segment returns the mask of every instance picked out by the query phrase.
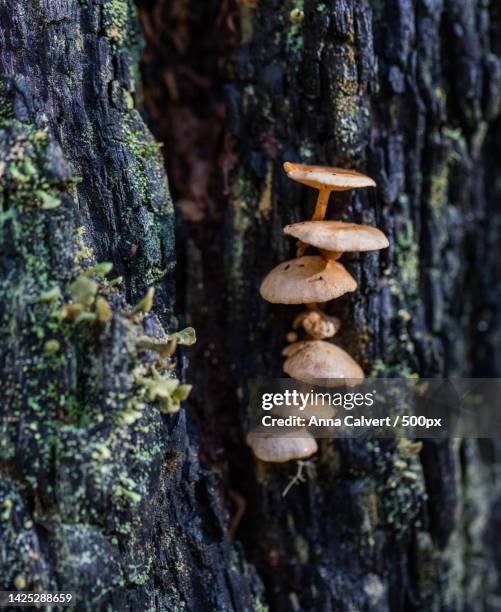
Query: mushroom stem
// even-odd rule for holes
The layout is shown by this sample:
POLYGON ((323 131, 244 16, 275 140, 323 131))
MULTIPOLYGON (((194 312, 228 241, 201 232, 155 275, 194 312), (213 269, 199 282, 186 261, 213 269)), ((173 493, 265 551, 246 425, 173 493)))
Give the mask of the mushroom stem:
POLYGON ((318 196, 314 213, 311 220, 314 221, 320 221, 324 219, 326 214, 327 206, 329 200, 331 189, 325 188, 320 188, 318 196))
POLYGON ((337 260, 342 256, 343 252, 341 251, 331 251, 323 249, 319 249, 322 255, 325 259, 330 260, 336 261, 337 260))
POLYGON ((298 240, 296 244, 297 245, 296 252, 296 257, 298 258, 303 256, 306 250, 309 245, 306 243, 300 240, 298 240))

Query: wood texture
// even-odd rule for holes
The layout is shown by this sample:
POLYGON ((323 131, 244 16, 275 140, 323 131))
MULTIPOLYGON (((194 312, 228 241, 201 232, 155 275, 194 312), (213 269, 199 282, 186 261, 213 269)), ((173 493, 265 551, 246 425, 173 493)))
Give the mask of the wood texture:
POLYGON ((74 591, 77 609, 143 610, 148 609, 252 609, 251 601, 259 598, 259 582, 237 549, 230 550, 226 530, 227 518, 218 501, 217 480, 200 471, 195 435, 188 441, 185 414, 162 416, 157 402, 138 402, 137 372, 152 357, 137 348, 139 335, 162 336, 162 329, 175 330, 173 277, 174 257, 173 210, 159 148, 144 125, 135 103, 141 40, 134 3, 120 0, 5 1, 0 6, 0 70, 2 75, 0 137, 1 201, 0 360, 2 401, 0 427, 0 588, 74 591), (60 320, 55 314, 70 297, 70 285, 88 267, 102 261, 114 263, 114 274, 124 277, 119 291, 106 289, 103 277, 95 277, 115 316, 106 324, 60 320), (153 311, 137 324, 125 315, 151 285, 156 288, 153 311), (59 287, 63 298, 50 301, 45 292, 59 287))
POLYGON ((222 2, 142 0, 138 3, 147 43, 143 66, 144 90, 138 91, 142 44, 132 0, 5 0, 0 6, 0 273, 0 395, 0 587, 75 590, 79 609, 260 610, 419 610, 497 608, 501 594, 496 538, 501 522, 496 441, 426 441, 422 453, 411 456, 405 442, 353 440, 324 441, 303 482, 281 496, 297 465, 271 466, 255 462, 244 443, 247 380, 256 374, 280 375, 285 335, 297 310, 263 303, 257 292, 263 274, 293 253, 293 241, 282 235, 282 226, 308 217, 315 195, 286 178, 280 167, 285 160, 343 165, 368 173, 379 186, 332 202, 331 216, 377 225, 390 237, 391 248, 379 254, 350 255, 343 260, 360 285, 359 291, 332 304, 331 313, 341 317, 340 344, 362 363, 367 375, 497 376, 501 367, 498 239, 501 215, 498 171, 501 98, 501 14, 495 3, 461 1, 262 1, 222 2), (157 401, 146 402, 137 416, 137 371, 154 357, 137 349, 140 335, 160 336, 179 327, 174 315, 174 279, 178 288, 177 311, 197 328, 200 341, 189 362, 180 354, 179 373, 195 385, 192 399, 179 415, 161 416, 157 401), (70 298, 70 286, 86 267, 107 260, 124 280, 117 291, 96 275, 100 292, 112 306, 113 320, 106 324, 76 323, 53 316, 70 298), (178 210, 178 272, 174 272, 174 213, 160 153, 138 110, 145 100, 148 124, 162 143, 178 210), (156 289, 153 312, 136 322, 126 315, 152 284, 156 289), (57 285, 63 297, 47 301, 57 285))
POLYGON ((179 279, 186 292, 185 306, 203 341, 192 365, 199 419, 204 428, 204 454, 227 475, 227 484, 248 501, 237 535, 266 585, 267 601, 273 610, 385 610, 496 607, 499 595, 498 563, 488 535, 499 523, 495 441, 426 441, 419 456, 409 457, 406 449, 387 441, 325 441, 305 483, 293 487, 284 500, 281 494, 297 467, 257 464, 243 447, 247 380, 259 374, 280 376, 285 336, 298 309, 267 304, 258 295, 259 282, 272 267, 293 255, 294 242, 282 234, 282 226, 311 216, 315 193, 287 180, 281 166, 284 161, 338 165, 366 172, 378 182, 378 190, 364 190, 331 202, 331 217, 376 225, 390 237, 390 249, 375 254, 345 255, 343 260, 360 285, 358 291, 333 303, 330 311, 344 321, 338 341, 363 364, 366 373, 382 376, 497 376, 499 372, 499 258, 495 250, 500 220, 499 187, 494 160, 499 156, 500 66, 500 12, 493 2, 354 2, 347 0, 290 2, 263 0, 259 2, 219 3, 142 3, 145 23, 163 20, 163 31, 149 31, 145 70, 147 103, 154 131, 170 145, 165 158, 175 157, 194 178, 203 165, 209 178, 197 194, 173 173, 173 190, 180 207, 180 253, 187 262, 179 279), (182 106, 192 121, 190 154, 176 144, 178 113, 160 112, 172 103, 182 106), (226 137, 215 138, 220 100, 226 101, 226 137), (231 168, 229 197, 222 196, 223 174, 231 168), (242 43, 235 43, 231 27, 239 22, 242 43), (166 87, 155 76, 163 69, 169 74, 166 87), (235 59, 230 69, 223 60, 232 54, 235 59), (399 460, 407 461, 407 470, 398 470, 399 460))

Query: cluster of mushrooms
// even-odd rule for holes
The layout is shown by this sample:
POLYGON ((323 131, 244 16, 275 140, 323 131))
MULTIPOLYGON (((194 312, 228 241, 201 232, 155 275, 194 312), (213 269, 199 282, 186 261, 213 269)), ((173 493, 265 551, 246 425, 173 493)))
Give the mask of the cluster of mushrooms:
MULTIPOLYGON (((281 263, 268 273, 260 288, 260 295, 269 302, 277 304, 306 304, 306 309, 293 322, 294 329, 302 327, 308 336, 307 340, 297 341, 297 332, 288 335, 293 341, 283 351, 286 360, 283 366, 284 372, 295 379, 311 385, 315 383, 325 386, 354 385, 362 381, 365 375, 358 363, 345 351, 335 344, 325 341, 338 333, 341 323, 338 318, 327 315, 319 305, 353 291, 358 287, 355 280, 338 260, 344 252, 374 251, 388 247, 389 243, 385 235, 376 228, 365 225, 324 219, 331 191, 341 191, 375 186, 375 182, 369 177, 351 170, 286 162, 283 166, 288 178, 319 190, 316 206, 311 220, 285 226, 283 232, 297 239, 297 257, 281 263), (312 255, 304 253, 312 247, 320 252, 312 255)), ((247 442, 258 459, 269 462, 283 462, 295 459, 306 459, 319 449, 314 438, 306 428, 282 428, 278 436, 266 435, 265 427, 257 427, 248 434, 247 442)), ((330 406, 316 406, 310 405, 299 415, 307 420, 313 415, 323 418, 333 417, 335 410, 330 406)), ((274 416, 290 416, 290 409, 274 408, 274 416)))

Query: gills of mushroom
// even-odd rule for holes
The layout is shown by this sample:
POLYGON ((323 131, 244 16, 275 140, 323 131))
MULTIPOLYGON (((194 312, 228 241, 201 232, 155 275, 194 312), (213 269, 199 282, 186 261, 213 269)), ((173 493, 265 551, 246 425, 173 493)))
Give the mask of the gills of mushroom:
POLYGON ((325 386, 354 386, 361 383, 364 378, 364 374, 360 366, 349 354, 339 347, 330 342, 320 341, 311 341, 301 342, 299 347, 287 346, 284 353, 289 355, 283 365, 284 372, 296 380, 312 384, 321 384, 325 386))
POLYGON ((280 428, 280 435, 274 436, 264 435, 264 428, 257 428, 248 433, 246 440, 247 443, 251 448, 255 456, 262 461, 269 462, 281 463, 296 459, 305 459, 311 456, 318 450, 318 446, 315 440, 305 428, 280 428))
POLYGON ((307 244, 333 254, 337 257, 338 252, 357 252, 379 250, 389 247, 389 242, 386 236, 379 229, 366 225, 336 221, 308 221, 284 226, 284 233, 292 236, 307 244))
POLYGON ((261 284, 260 293, 263 298, 271 303, 292 304, 304 304, 314 302, 325 302, 339 297, 348 292, 354 291, 357 286, 356 282, 343 266, 335 261, 327 260, 320 256, 304 256, 299 258, 283 262, 270 271, 261 284))
POLYGON ((324 219, 330 194, 333 191, 339 191, 350 190, 354 188, 375 187, 376 185, 375 181, 369 177, 355 171, 331 167, 306 165, 297 163, 285 162, 283 166, 288 178, 319 190, 318 198, 312 220, 320 220, 324 219))

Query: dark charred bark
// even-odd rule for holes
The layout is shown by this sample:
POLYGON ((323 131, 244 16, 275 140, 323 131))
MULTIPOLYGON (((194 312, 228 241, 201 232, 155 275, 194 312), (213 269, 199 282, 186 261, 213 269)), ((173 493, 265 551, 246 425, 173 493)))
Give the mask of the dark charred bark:
POLYGON ((135 6, 128 0, 49 1, 7 0, 0 3, 0 70, 2 75, 0 117, 0 267, 1 392, 0 483, 0 589, 74 590, 76 609, 149 609, 253 609, 259 600, 260 583, 237 549, 230 550, 227 533, 228 518, 219 501, 219 478, 199 468, 195 433, 188 440, 185 413, 161 415, 158 403, 143 397, 137 374, 154 358, 152 353, 138 349, 139 336, 161 337, 164 329, 174 331, 174 250, 173 211, 160 152, 136 109, 136 89, 141 42, 135 6), (84 321, 58 316, 65 303, 86 301, 71 284, 76 279, 94 278, 100 297, 112 307, 112 322, 93 321, 98 307, 86 304, 84 321), (156 290, 153 311, 133 319, 126 315, 152 285, 156 290), (111 261, 115 269, 107 278, 122 275, 123 283, 112 287, 102 274, 83 276, 90 266, 111 261))
POLYGON ((499 46, 500 12, 496 6, 478 2, 261 2, 238 3, 141 2, 147 30, 146 95, 152 127, 160 139, 171 143, 165 154, 182 161, 192 178, 204 163, 206 180, 196 195, 180 175, 173 175, 173 193, 179 202, 181 250, 186 261, 179 283, 186 288, 186 311, 206 342, 191 362, 197 412, 206 433, 203 449, 228 474, 228 485, 247 500, 247 509, 237 534, 267 587, 267 600, 273 609, 380 610, 459 608, 495 609, 499 591, 498 565, 488 535, 498 522, 499 493, 494 484, 497 443, 426 441, 419 457, 409 459, 404 448, 389 441, 323 441, 310 478, 283 498, 280 494, 297 467, 256 464, 244 447, 243 434, 246 410, 244 389, 252 375, 281 373, 281 352, 295 309, 267 305, 258 295, 259 281, 275 264, 293 254, 294 244, 282 235, 283 225, 309 217, 314 195, 287 180, 280 166, 285 160, 345 166, 361 170, 375 178, 379 188, 336 199, 331 215, 376 225, 388 234, 392 246, 379 254, 349 256, 346 263, 359 284, 359 291, 332 304, 332 312, 344 320, 339 342, 364 365, 366 374, 389 376, 499 376, 499 255, 495 252, 500 220, 499 187, 495 166, 499 156, 500 66, 499 46), (170 110, 173 91, 180 91, 179 103, 191 115, 195 142, 186 156, 176 134, 181 122, 170 110), (220 122, 214 108, 221 102, 225 82, 227 137, 205 138, 220 122), (228 197, 223 196, 217 178, 232 168, 228 197), (394 467, 396 459, 406 459, 414 480, 394 467), (242 42, 236 50, 232 26, 238 21, 242 42), (234 54, 234 66, 221 71, 222 59, 234 54), (167 86, 159 84, 159 71, 168 72, 167 86), (166 27, 156 29, 152 24, 161 19, 166 27))
POLYGON ((260 610, 378 610, 497 609, 501 588, 496 540, 501 515, 496 473, 499 449, 495 441, 426 441, 419 456, 409 457, 404 443, 359 440, 323 441, 306 479, 283 497, 282 491, 297 467, 257 464, 244 444, 247 381, 255 374, 281 374, 281 349, 295 311, 265 304, 257 294, 261 277, 294 250, 293 242, 283 239, 282 225, 309 216, 313 196, 286 179, 280 167, 284 160, 342 165, 365 171, 378 181, 378 189, 335 200, 332 215, 378 225, 392 242, 387 252, 344 258, 360 289, 331 305, 344 322, 339 342, 363 364, 366 374, 393 376, 498 376, 501 367, 499 258, 496 251, 501 217, 496 161, 501 154, 501 10, 484 2, 269 1, 139 1, 147 45, 143 70, 147 121, 163 147, 178 209, 178 273, 174 272, 174 216, 159 150, 140 117, 137 83, 141 39, 132 0, 5 0, 0 6, 0 175, 0 325, 1 412, 0 465, 0 587, 74 590, 79 609, 260 610), (168 417, 142 392, 139 375, 156 357, 138 348, 139 338, 175 331, 174 280, 179 288, 178 309, 201 337, 185 377, 196 386, 187 409, 168 417), (98 294, 111 305, 113 321, 92 321, 96 306, 85 307, 82 322, 56 316, 76 292, 70 285, 94 264, 111 261, 123 284, 114 286, 95 272, 98 294), (134 318, 127 316, 151 285, 156 289, 153 311, 134 318), (407 477, 394 465, 398 458, 408 462, 407 477))

